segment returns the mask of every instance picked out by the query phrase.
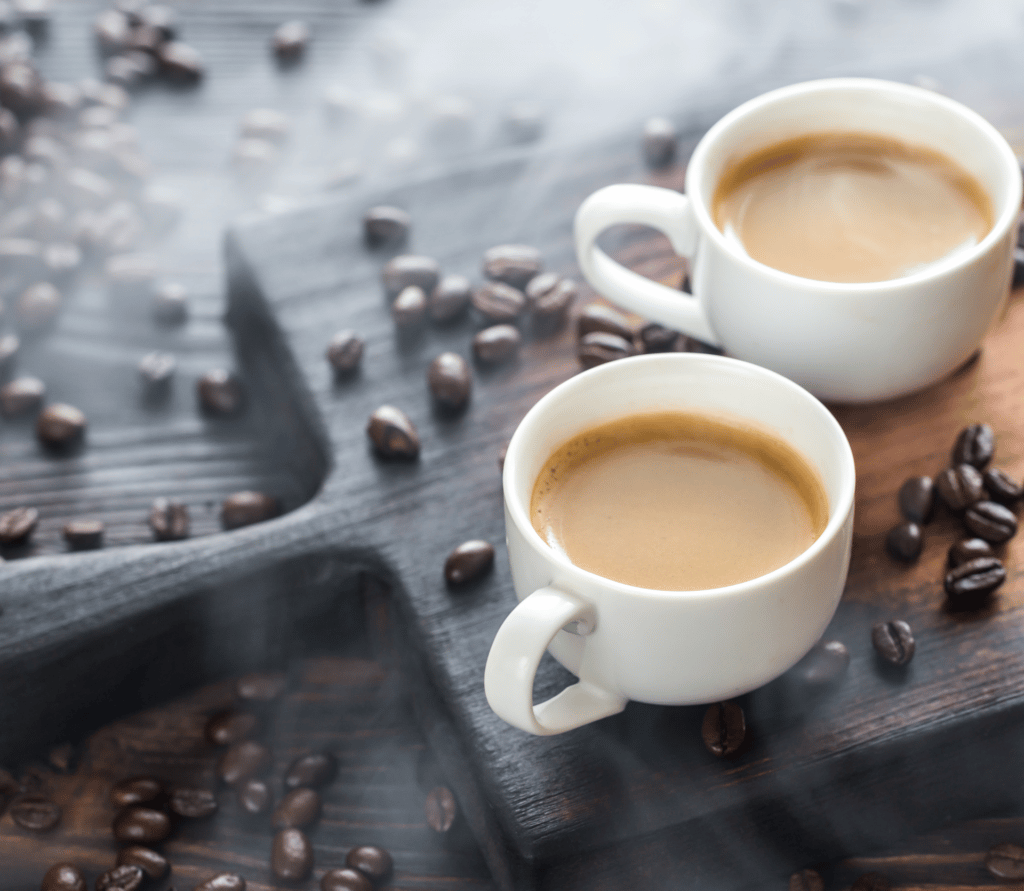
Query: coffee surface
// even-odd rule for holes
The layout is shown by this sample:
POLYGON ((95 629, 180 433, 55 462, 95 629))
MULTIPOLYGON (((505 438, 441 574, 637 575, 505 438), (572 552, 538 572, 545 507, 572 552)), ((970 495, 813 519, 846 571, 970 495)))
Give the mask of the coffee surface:
POLYGON ((828 499, 814 469, 792 447, 768 433, 711 416, 672 412, 631 416, 589 429, 564 443, 549 457, 535 483, 531 499, 532 525, 550 546, 565 553, 574 564, 600 576, 640 587, 667 590, 701 590, 739 583, 765 574, 791 561, 814 542, 828 522, 828 499))
POLYGON ((834 132, 805 135, 769 146, 728 165, 718 181, 711 206, 716 226, 755 260, 782 271, 809 279, 839 282, 868 282, 889 280, 912 274, 931 264, 970 249, 983 239, 994 223, 991 201, 979 183, 953 160, 930 149, 871 134, 834 132))

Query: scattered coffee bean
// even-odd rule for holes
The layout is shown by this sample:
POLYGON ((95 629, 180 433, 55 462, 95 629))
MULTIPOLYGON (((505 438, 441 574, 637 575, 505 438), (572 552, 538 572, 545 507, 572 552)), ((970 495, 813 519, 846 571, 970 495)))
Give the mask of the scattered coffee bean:
POLYGON ((562 280, 559 274, 552 272, 538 274, 531 278, 523 290, 529 305, 532 308, 538 299, 554 290, 562 280))
POLYGON ((301 756, 295 759, 288 768, 284 777, 284 785, 288 790, 302 787, 314 789, 319 788, 331 782, 336 776, 338 767, 337 760, 330 752, 316 752, 301 756))
POLYGON ((458 813, 457 803, 450 789, 444 786, 438 786, 431 789, 426 798, 424 809, 428 826, 436 833, 443 834, 450 830, 458 813))
POLYGON ((221 522, 224 529, 229 530, 235 529, 272 519, 278 514, 278 503, 276 499, 261 492, 249 491, 243 491, 230 494, 221 504, 221 522))
POLYGON ((152 844, 166 839, 172 830, 169 816, 161 810, 141 805, 135 805, 124 809, 116 815, 113 825, 113 833, 116 840, 125 843, 152 844))
POLYGON ((414 255, 400 255, 393 258, 382 268, 382 279, 385 291, 389 299, 393 300, 407 286, 419 286, 426 293, 431 293, 438 285, 440 278, 440 268, 436 260, 429 257, 414 255))
POLYGON ((979 538, 971 538, 961 540, 953 544, 948 550, 947 561, 949 567, 953 568, 971 560, 981 557, 994 557, 994 551, 989 543, 979 538))
POLYGON ((177 282, 163 282, 155 287, 152 298, 152 312, 154 320, 160 325, 169 326, 181 325, 187 320, 189 313, 189 302, 186 288, 177 282))
POLYGON ((789 882, 789 891, 824 891, 825 886, 822 878, 818 872, 812 869, 804 869, 791 875, 789 882))
POLYGON ((41 282, 31 286, 20 295, 15 305, 15 315, 17 324, 22 332, 32 334, 40 332, 50 327, 56 319, 61 309, 62 298, 56 287, 48 282, 41 282))
POLYGON ((539 251, 532 246, 517 244, 507 244, 490 248, 485 252, 483 262, 483 272, 486 277, 495 281, 504 283, 521 292, 534 277, 543 271, 543 263, 539 251))
POLYGON ((60 807, 48 797, 38 794, 27 794, 18 797, 10 804, 9 811, 12 818, 17 825, 30 831, 43 832, 53 829, 60 821, 62 814, 60 807))
POLYGON ((1002 843, 994 846, 988 850, 985 856, 985 865, 990 874, 1000 879, 1015 880, 1024 879, 1024 846, 1013 843, 1002 843))
POLYGON ((915 640, 909 624, 902 620, 893 620, 886 622, 876 623, 872 628, 872 643, 878 655, 886 662, 895 666, 907 665, 915 653, 915 640))
MULTIPOLYGON (((570 308, 578 295, 578 284, 570 279, 561 279, 553 287, 540 293, 535 289, 533 295, 527 294, 532 306, 534 326, 542 333, 551 332, 558 329, 564 322, 570 308)), ((539 276, 527 286, 528 293, 536 281, 545 276, 539 276)))
POLYGON ((177 501, 161 497, 154 500, 149 515, 148 522, 156 540, 161 541, 175 541, 184 539, 189 536, 190 526, 189 512, 187 506, 177 501))
POLYGON ((100 48, 109 52, 115 52, 127 46, 131 30, 131 24, 126 15, 119 10, 113 9, 108 9, 99 13, 93 21, 93 31, 100 48))
POLYGON ((746 736, 745 716, 742 707, 733 701, 709 705, 702 723, 702 738, 709 751, 719 757, 728 757, 738 752, 744 743, 746 736))
POLYGON ((448 555, 444 567, 444 576, 447 583, 452 586, 464 585, 481 578, 492 569, 495 553, 494 548, 490 543, 480 540, 470 540, 459 545, 448 555))
POLYGON ((105 529, 104 523, 97 519, 76 519, 65 524, 62 531, 65 541, 72 550, 90 550, 102 548, 105 529))
POLYGON ((238 783, 236 790, 239 807, 248 815, 257 816, 269 813, 273 804, 273 796, 266 782, 258 779, 250 779, 238 783))
POLYGON ((428 301, 428 311, 430 318, 434 321, 442 323, 451 321, 461 316, 469 305, 471 300, 473 290, 469 279, 461 275, 445 275, 431 292, 428 301))
POLYGON ((888 553, 895 559, 905 562, 913 562, 919 557, 923 546, 923 539, 920 526, 914 522, 907 521, 898 524, 888 531, 885 542, 888 553))
POLYGON ((323 876, 320 883, 321 891, 373 891, 373 883, 363 874, 357 870, 346 867, 329 869, 323 876))
POLYGON ((176 360, 172 354, 161 352, 154 352, 146 355, 139 362, 138 369, 143 386, 149 394, 166 393, 169 389, 176 366, 176 360))
POLYGON ((30 538, 38 523, 38 511, 31 507, 18 507, 0 515, 0 545, 8 546, 23 544, 30 538))
POLYGON ((125 808, 135 805, 149 804, 160 799, 166 793, 162 782, 154 777, 146 776, 136 776, 117 782, 112 788, 110 794, 110 802, 117 809, 125 808))
POLYGON ((952 513, 959 513, 982 498, 984 493, 983 478, 980 472, 970 464, 961 464, 940 473, 935 481, 936 493, 952 513))
POLYGON ((1015 515, 1006 507, 996 502, 990 501, 979 501, 968 508, 963 517, 964 522, 968 529, 978 537, 995 544, 1005 543, 1017 533, 1017 521, 1015 515))
POLYGON ((73 406, 56 402, 42 410, 36 420, 36 435, 42 444, 55 449, 67 448, 81 441, 87 425, 85 414, 73 406))
POLYGON ((204 734, 207 740, 213 745, 219 746, 230 745, 241 741, 254 733, 259 724, 258 718, 253 713, 231 709, 215 712, 207 721, 204 730, 204 734))
MULTIPOLYGON (((11 334, 0 336, 0 377, 5 377, 10 374, 15 365, 20 348, 20 342, 18 336, 11 334)), ((2 393, 0 393, 0 404, 2 404, 2 393)))
POLYGON ((580 338, 577 345, 577 356, 580 363, 584 368, 588 369, 607 362, 628 357, 635 354, 633 343, 617 335, 602 331, 594 331, 580 338))
POLYGON ((391 875, 393 868, 393 862, 390 853, 381 847, 370 845, 362 845, 351 849, 346 857, 346 865, 361 872, 367 876, 377 885, 387 880, 391 875))
POLYGON ((954 609, 973 609, 985 604, 990 596, 1006 580, 1006 571, 999 559, 992 557, 978 557, 963 563, 947 572, 944 581, 944 586, 950 606, 954 609))
POLYGON ((220 873, 195 886, 194 891, 246 891, 246 882, 244 878, 236 874, 226 873, 220 873))
POLYGON ((85 877, 77 866, 66 863, 58 863, 48 869, 43 878, 40 891, 86 891, 87 887, 85 877))
POLYGON ((811 687, 826 687, 838 681, 845 675, 850 663, 850 655, 847 647, 841 641, 834 640, 815 644, 805 657, 791 670, 799 680, 811 687))
POLYGON ((515 326, 507 324, 500 324, 486 328, 475 335, 472 342, 474 356, 480 362, 486 364, 499 364, 512 358, 518 353, 521 343, 521 334, 515 326))
POLYGON ((333 336, 326 350, 326 358, 337 375, 345 375, 354 371, 360 364, 364 349, 364 341, 352 330, 341 330, 333 336))
POLYGON ((850 891, 891 891, 891 884, 885 875, 875 872, 870 872, 862 875, 855 880, 851 886, 850 891))
POLYGON ((272 824, 274 829, 295 828, 307 828, 313 824, 319 819, 321 812, 321 803, 319 795, 313 790, 305 787, 300 787, 288 792, 275 809, 272 820, 272 824))
POLYGON ((523 314, 527 307, 527 301, 524 293, 516 288, 500 281, 492 281, 483 284, 472 292, 471 305, 487 323, 498 324, 513 322, 523 314))
POLYGON ((472 375, 468 363, 458 354, 451 352, 444 352, 436 357, 428 367, 427 378, 428 386, 433 397, 440 406, 452 411, 463 409, 470 398, 472 387, 472 375))
POLYGON ((312 870, 314 861, 312 846, 303 832, 297 828, 281 829, 274 837, 270 861, 271 871, 280 880, 294 882, 301 881, 308 877, 312 870))
POLYGON ((205 65, 201 54, 191 45, 178 41, 173 40, 162 43, 156 51, 156 57, 162 73, 170 80, 180 84, 187 85, 195 84, 202 79, 205 73, 205 65))
POLYGON ((680 340, 680 333, 657 323, 648 323, 642 327, 639 333, 639 337, 644 353, 658 353, 675 351, 680 340))
POLYGON ((405 211, 396 207, 383 205, 370 208, 363 216, 363 230, 365 243, 372 248, 376 248, 384 246, 396 246, 404 244, 407 239, 411 223, 411 216, 405 211))
POLYGON ((126 864, 113 867, 97 877, 95 884, 96 891, 136 891, 140 888, 145 877, 143 870, 137 865, 126 864))
POLYGON ((171 811, 181 817, 192 819, 202 819, 212 816, 218 809, 218 802, 213 792, 209 790, 200 788, 176 788, 171 794, 168 805, 171 811))
POLYGON ((270 768, 272 759, 271 752, 258 741, 244 740, 230 746, 223 754, 218 764, 218 774, 225 784, 234 785, 242 781, 264 774, 270 768))
POLYGON ((46 389, 44 383, 37 378, 25 376, 17 378, 0 387, 0 408, 6 416, 12 417, 28 413, 40 407, 45 396, 46 389))
POLYGON ((967 464, 983 470, 993 458, 995 443, 994 434, 991 427, 986 424, 972 424, 962 430, 958 436, 952 452, 952 466, 967 464))
POLYGON ((632 342, 634 334, 634 328, 627 318, 620 312, 609 306, 598 303, 591 303, 584 308, 577 321, 577 334, 580 339, 593 331, 602 331, 618 336, 624 340, 632 342))
POLYGON ((298 60, 305 52, 311 38, 310 31, 305 22, 300 20, 293 20, 281 24, 274 32, 271 39, 271 47, 278 60, 282 62, 293 62, 298 60))
POLYGON ((666 167, 674 161, 677 148, 677 135, 675 127, 671 121, 663 117, 652 117, 645 122, 642 135, 642 148, 644 159, 649 167, 657 169, 666 167))
POLYGON ((908 478, 899 489, 898 500, 901 512, 910 521, 917 524, 924 524, 929 522, 933 514, 935 501, 935 487, 932 479, 926 475, 908 478))
POLYGON ((420 443, 416 429, 406 414, 396 407, 385 405, 377 409, 370 417, 366 431, 376 452, 382 457, 388 459, 415 459, 419 455, 420 443))
POLYGON ((1014 505, 1024 497, 1024 486, 1012 479, 1005 471, 995 468, 984 471, 983 482, 985 488, 992 500, 1008 506, 1014 505))
POLYGON ((238 414, 244 406, 244 392, 241 382, 229 370, 217 369, 206 373, 197 382, 197 394, 201 409, 207 414, 215 416, 230 416, 238 414))
POLYGON ((425 321, 427 312, 427 296, 423 289, 413 284, 403 289, 394 300, 391 306, 392 319, 398 327, 404 329, 410 329, 418 327, 425 321))
POLYGON ((235 683, 235 692, 240 699, 256 703, 265 703, 270 702, 280 697, 287 687, 287 676, 282 673, 274 673, 254 672, 239 677, 235 683))
POLYGON ((168 872, 170 867, 168 862, 161 854, 154 850, 140 845, 131 845, 120 850, 117 859, 117 866, 135 866, 141 869, 148 879, 157 880, 163 878, 168 872))

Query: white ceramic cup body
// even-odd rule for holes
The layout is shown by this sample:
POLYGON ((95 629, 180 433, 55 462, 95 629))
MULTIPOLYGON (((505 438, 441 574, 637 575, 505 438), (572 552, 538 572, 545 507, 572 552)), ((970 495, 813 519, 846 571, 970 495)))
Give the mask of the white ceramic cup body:
POLYGON ((819 639, 838 606, 848 568, 852 535, 855 474, 852 453, 842 429, 820 402, 794 383, 761 367, 719 356, 673 353, 636 357, 602 365, 568 380, 539 401, 524 418, 508 446, 503 473, 507 544, 518 605, 495 636, 485 672, 485 689, 490 706, 509 723, 539 735, 562 732, 621 710, 629 699, 658 704, 679 705, 720 701, 763 685, 788 669, 819 639), (529 521, 529 504, 534 483, 549 456, 568 438, 600 423, 638 413, 675 410, 710 414, 767 429, 796 448, 813 466, 824 483, 830 510, 827 528, 808 550, 778 570, 744 583, 710 590, 679 592, 643 589, 606 579, 574 566, 566 555, 548 546, 529 521), (581 680, 547 702, 534 707, 532 690, 537 664, 546 649, 581 680))
POLYGON ((975 112, 939 94, 909 85, 869 79, 834 79, 797 84, 755 98, 726 115, 701 139, 687 167, 685 194, 649 186, 621 184, 599 190, 582 204, 576 218, 576 249, 582 272, 596 290, 622 306, 723 348, 730 355, 778 371, 825 400, 866 403, 910 393, 943 378, 972 355, 999 314, 1009 290, 1021 193, 1021 170, 1014 153, 1000 133, 975 112), (764 147, 801 134, 832 131, 873 133, 932 148, 955 160, 978 180, 993 201, 994 226, 976 248, 902 278, 872 283, 832 283, 800 278, 756 262, 717 228, 709 212, 715 187, 726 164, 764 147), (642 223, 662 230, 690 264, 693 298, 622 268, 594 245, 601 232, 616 223, 642 223))

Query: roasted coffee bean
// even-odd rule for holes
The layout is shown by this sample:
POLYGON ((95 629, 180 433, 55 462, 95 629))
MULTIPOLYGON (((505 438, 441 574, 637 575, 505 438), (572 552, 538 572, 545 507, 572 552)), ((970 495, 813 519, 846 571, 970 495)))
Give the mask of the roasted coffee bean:
POLYGON ((360 364, 364 349, 364 341, 353 330, 341 330, 332 337, 325 353, 327 360, 337 375, 345 375, 354 371, 360 364))
POLYGON ((140 25, 157 30, 164 40, 172 40, 177 34, 177 14, 173 8, 160 4, 148 4, 141 7, 137 14, 140 25))
POLYGON ((21 331, 31 334, 41 332, 52 325, 60 312, 62 301, 59 291, 49 282, 41 282, 31 286, 20 295, 15 304, 15 319, 21 331))
POLYGON ((507 244, 490 248, 485 252, 483 262, 483 273, 487 278, 509 285, 515 289, 522 291, 532 279, 543 271, 543 263, 539 251, 532 246, 517 244, 507 244))
POLYGON ((104 64, 104 71, 105 79, 128 90, 136 89, 157 73, 158 67, 157 63, 153 56, 146 52, 139 50, 132 50, 123 54, 110 57, 104 64))
POLYGON ((106 9, 98 14, 93 21, 93 31, 97 41, 102 49, 108 52, 116 52, 125 48, 128 44, 132 26, 127 16, 119 10, 113 9, 106 9))
POLYGON ((287 676, 282 673, 274 673, 254 672, 239 677, 235 683, 235 692, 240 699, 251 702, 262 703, 270 702, 280 697, 287 687, 287 676))
POLYGON ((277 27, 271 38, 271 47, 278 60, 284 62, 295 62, 305 53, 311 37, 309 28, 305 22, 300 20, 293 20, 284 23, 277 27))
POLYGON ((473 338, 472 345, 474 356, 480 362, 486 364, 499 364, 512 358, 518 353, 521 343, 521 334, 515 326, 507 324, 501 324, 488 327, 477 333, 473 338))
POLYGON ((381 205, 370 208, 364 215, 362 223, 365 243, 372 248, 376 248, 384 246, 396 246, 406 243, 411 224, 411 218, 408 212, 396 207, 385 205, 381 205))
POLYGON ((218 809, 218 802, 213 792, 209 790, 200 788, 177 788, 171 793, 168 805, 170 810, 179 816, 190 819, 202 819, 212 816, 218 809))
POLYGON ((39 113, 42 107, 42 81, 36 70, 29 62, 18 60, 0 64, 0 103, 22 118, 31 117, 39 113))
POLYGON ((994 434, 991 427, 986 424, 972 424, 962 430, 958 436, 952 452, 951 465, 969 464, 979 469, 984 469, 993 458, 995 443, 994 434))
POLYGON ((446 786, 437 786, 430 790, 427 796, 424 808, 427 824, 435 833, 444 834, 450 830, 458 814, 458 809, 456 801, 451 791, 446 786))
POLYGON ((116 815, 113 825, 114 838, 123 843, 151 844, 164 840, 171 832, 171 824, 168 815, 161 810, 140 805, 126 807, 116 815))
POLYGON ((745 716, 742 707, 733 701, 709 705, 702 723, 702 738, 709 751, 719 757, 728 757, 738 752, 744 743, 746 736, 745 716))
POLYGON ((313 790, 305 787, 299 787, 287 793, 274 810, 272 824, 274 829, 295 828, 301 829, 311 826, 319 819, 321 812, 321 803, 319 795, 313 790))
POLYGON ((110 802, 116 808, 124 808, 136 805, 149 804, 162 798, 165 793, 164 785, 160 780, 149 776, 136 776, 117 782, 112 788, 110 794, 110 802))
POLYGON ((178 83, 187 85, 196 83, 202 79, 205 73, 205 65, 201 55, 194 47, 179 41, 165 41, 157 48, 156 56, 162 73, 171 80, 178 83))
POLYGON ((377 885, 386 881, 391 875, 393 868, 392 857, 388 851, 378 846, 368 845, 361 845, 351 849, 346 857, 346 865, 361 872, 367 876, 377 885))
POLYGON ((680 333, 657 323, 649 323, 640 328, 639 337, 644 353, 659 353, 675 351, 680 339, 680 333))
POLYGON ((872 642, 876 652, 885 662, 895 666, 902 666, 907 664, 914 655, 915 647, 915 640, 909 624, 902 620, 893 620, 886 622, 876 623, 872 628, 872 642))
POLYGON ((971 538, 958 541, 949 548, 947 556, 947 564, 951 569, 971 560, 981 557, 994 557, 994 551, 989 543, 979 538, 971 538))
MULTIPOLYGON (((560 279, 553 287, 540 293, 535 288, 532 296, 527 294, 532 306, 534 326, 542 332, 554 331, 562 325, 578 293, 578 284, 570 279, 560 279)), ((545 276, 539 276, 527 286, 528 293, 535 282, 545 276)))
POLYGON ((423 289, 417 286, 408 286, 401 291, 390 306, 393 320, 399 328, 410 329, 420 326, 426 320, 427 308, 427 297, 423 289))
POLYGON ((86 891, 87 887, 85 877, 77 866, 66 863, 58 863, 48 869, 43 878, 41 885, 41 891, 86 891))
POLYGON ((602 331, 594 331, 580 338, 577 345, 577 356, 580 363, 584 368, 588 369, 607 362, 628 357, 635 354, 635 350, 632 342, 617 335, 602 331))
POLYGON ((273 796, 266 782, 258 779, 251 779, 240 782, 237 786, 236 790, 239 807, 248 815, 257 816, 268 813, 271 809, 273 804, 273 796))
POLYGON ((230 494, 221 504, 221 522, 224 530, 231 530, 258 523, 271 519, 277 515, 280 510, 276 499, 264 493, 253 491, 243 491, 230 494))
POLYGON ((304 880, 312 871, 314 859, 312 846, 301 829, 290 828, 278 831, 273 840, 270 864, 271 870, 275 877, 284 881, 295 882, 304 880))
POLYGON ((921 528, 917 523, 906 521, 898 524, 890 529, 886 537, 885 543, 888 553, 895 559, 905 562, 913 562, 919 557, 923 546, 923 540, 921 528))
POLYGON ((141 886, 145 877, 143 870, 137 865, 124 864, 108 870, 97 877, 95 884, 96 891, 137 891, 141 886))
POLYGON ((791 875, 789 881, 789 891, 824 891, 824 883, 822 878, 819 873, 812 869, 804 869, 791 875))
POLYGON ((908 520, 918 524, 926 524, 931 518, 934 510, 935 498, 935 487, 932 479, 927 476, 918 476, 907 479, 900 488, 898 495, 899 509, 908 520))
POLYGON ((263 775, 271 767, 272 756, 270 750, 257 741, 244 740, 230 746, 223 754, 218 764, 218 774, 225 784, 234 785, 244 780, 263 775))
POLYGON ((994 846, 987 851, 985 857, 985 867, 994 876, 1001 879, 1014 880, 1024 879, 1024 846, 1013 843, 1002 843, 994 846))
POLYGON ((85 414, 77 408, 63 403, 55 403, 40 411, 36 421, 36 435, 42 444, 55 449, 66 448, 78 443, 84 436, 87 424, 85 414))
POLYGON ((226 873, 220 873, 195 886, 194 891, 246 891, 246 882, 244 878, 236 874, 226 873))
POLYGON ((983 478, 980 472, 970 464, 961 464, 953 468, 948 469, 939 474, 935 481, 935 488, 938 495, 952 513, 959 513, 982 498, 984 494, 983 478))
POLYGON ((428 367, 427 380, 429 389, 436 402, 443 407, 453 411, 462 409, 468 402, 472 389, 472 374, 467 362, 456 353, 444 352, 436 357, 428 367))
POLYGON ((161 541, 175 541, 188 538, 190 530, 190 518, 187 506, 177 501, 161 497, 154 500, 149 515, 148 522, 156 540, 161 541))
POLYGON ((791 670, 795 678, 811 687, 826 687, 838 681, 845 675, 850 663, 850 655, 847 647, 839 641, 818 642, 791 670))
POLYGON ((0 388, 0 407, 5 415, 11 417, 21 415, 39 408, 45 396, 46 388, 42 381, 36 378, 27 376, 14 379, 0 388))
POLYGON ((382 268, 382 279, 385 291, 389 299, 393 300, 407 286, 416 286, 422 288, 425 293, 431 293, 437 286, 440 279, 440 268, 436 260, 429 257, 414 255, 400 255, 393 258, 382 268))
POLYGON ((17 825, 30 831, 43 832, 51 830, 59 823, 62 813, 60 807, 48 797, 38 794, 26 794, 18 797, 10 804, 9 811, 12 818, 17 825))
POLYGON ((523 290, 529 305, 533 307, 537 300, 554 290, 562 280, 558 274, 553 272, 539 273, 530 280, 523 290))
POLYGON ((73 550, 90 550, 102 548, 105 529, 104 523, 97 519, 78 519, 70 521, 64 525, 62 533, 66 543, 73 550))
POLYGON ((240 413, 244 405, 245 397, 244 390, 238 378, 229 371, 222 369, 218 369, 205 373, 197 382, 197 394, 201 409, 206 413, 213 416, 232 416, 240 413))
POLYGON ((990 501, 979 501, 966 510, 963 519, 968 529, 978 537, 995 544, 1005 543, 1017 533, 1017 520, 1014 514, 1006 507, 996 502, 990 501))
POLYGON ((447 583, 453 587, 473 582, 481 578, 490 571, 493 565, 495 553, 494 548, 490 543, 480 540, 470 540, 459 545, 448 555, 444 567, 444 576, 447 583))
POLYGON ((161 854, 154 850, 140 845, 131 845, 120 850, 117 859, 117 866, 135 866, 141 869, 148 878, 156 880, 163 878, 169 871, 169 863, 161 854))
POLYGON ((176 360, 172 354, 161 352, 154 352, 146 355, 139 362, 138 369, 141 381, 148 394, 165 393, 169 390, 176 366, 176 360))
POLYGON ((487 323, 498 324, 513 322, 523 314, 527 307, 527 301, 523 292, 503 282, 495 281, 485 283, 473 291, 471 298, 471 305, 487 323))
POLYGON ((249 712, 227 709, 215 713, 207 721, 204 730, 204 734, 209 743, 216 746, 231 745, 241 741, 255 732, 259 724, 257 716, 249 712))
POLYGON ((642 148, 643 156, 648 166, 655 169, 663 168, 669 165, 675 160, 677 148, 677 135, 675 127, 671 121, 663 117, 654 117, 647 120, 644 125, 642 135, 642 148))
POLYGON ((377 409, 370 417, 367 427, 367 433, 375 450, 381 457, 389 459, 414 459, 419 456, 420 442, 416 429, 406 414, 396 407, 385 405, 377 409))
POLYGON ((944 587, 950 606, 954 609, 972 609, 983 605, 994 592, 1006 579, 1006 572, 1002 563, 995 557, 978 557, 963 563, 947 572, 944 581, 944 587))
POLYGON ((6 546, 23 544, 30 538, 38 523, 38 512, 35 508, 27 507, 18 507, 0 515, 0 545, 6 546))
POLYGON ((181 284, 174 282, 162 282, 155 287, 152 298, 152 312, 154 320, 160 325, 173 326, 182 324, 187 320, 189 313, 189 304, 187 292, 181 284))
MULTIPOLYGON (((17 336, 12 334, 0 336, 0 377, 5 377, 10 374, 15 365, 20 348, 20 342, 17 336)), ((3 400, 2 391, 0 389, 0 407, 2 407, 3 400)))
POLYGON ((992 500, 1005 505, 1014 505, 1024 497, 1024 486, 1014 480, 1004 471, 997 468, 992 468, 985 471, 983 477, 983 483, 985 488, 992 500))
POLYGON ((891 891, 891 884, 886 876, 876 872, 870 872, 862 875, 855 880, 851 886, 850 891, 891 891))
POLYGON ((634 334, 633 326, 623 314, 611 307, 598 303, 591 303, 584 308, 577 321, 577 336, 581 338, 594 331, 601 331, 616 335, 627 341, 632 341, 634 334))
POLYGON ((336 777, 338 766, 336 758, 330 752, 315 752, 298 757, 291 764, 284 775, 284 785, 288 790, 302 787, 314 789, 319 788, 331 782, 336 777))
POLYGON ((374 886, 368 877, 357 870, 346 867, 329 869, 321 879, 320 885, 321 891, 373 891, 374 886))
POLYGON ((430 293, 428 299, 428 314, 433 321, 443 323, 451 321, 461 316, 469 305, 471 300, 473 290, 469 279, 461 275, 446 275, 440 279, 437 285, 430 293))

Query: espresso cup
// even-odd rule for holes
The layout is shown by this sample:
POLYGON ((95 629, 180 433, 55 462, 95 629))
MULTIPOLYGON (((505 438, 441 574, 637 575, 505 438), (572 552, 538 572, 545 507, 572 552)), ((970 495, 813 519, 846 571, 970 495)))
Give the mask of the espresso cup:
POLYGON ((779 372, 825 400, 855 403, 886 399, 918 390, 943 378, 972 355, 999 314, 1009 291, 1022 187, 1020 166, 1005 139, 977 113, 943 96, 909 85, 869 79, 832 79, 799 84, 773 91, 743 104, 716 123, 699 142, 686 169, 685 194, 646 185, 617 184, 597 191, 582 204, 575 219, 576 250, 583 275, 600 294, 628 309, 718 347, 730 355, 779 372), (730 163, 782 141, 830 131, 875 135, 930 149, 952 160, 975 178, 991 201, 994 222, 986 236, 971 248, 896 279, 863 283, 828 282, 799 277, 757 262, 715 225, 710 208, 719 179, 730 163), (689 263, 693 297, 623 268, 595 245, 598 236, 611 225, 638 223, 660 230, 689 263))
POLYGON ((820 638, 838 605, 847 575, 852 537, 855 472, 849 442, 830 412, 806 390, 772 371, 728 357, 675 353, 640 356, 602 365, 573 377, 543 397, 526 415, 508 445, 503 474, 507 546, 518 604, 502 624, 491 647, 485 670, 485 693, 493 710, 510 724, 539 736, 560 733, 621 711, 630 699, 654 704, 683 705, 721 701, 764 685, 796 663, 820 638), (548 545, 530 522, 530 504, 535 482, 552 453, 568 439, 599 424, 635 415, 675 411, 727 418, 763 430, 796 450, 820 478, 828 503, 827 525, 811 546, 784 566, 745 582, 708 590, 676 591, 646 589, 605 578, 574 565, 566 554, 548 545), (538 665, 546 650, 580 680, 546 701, 534 706, 533 687, 538 665))

